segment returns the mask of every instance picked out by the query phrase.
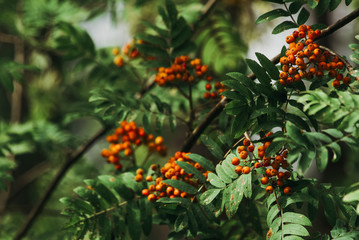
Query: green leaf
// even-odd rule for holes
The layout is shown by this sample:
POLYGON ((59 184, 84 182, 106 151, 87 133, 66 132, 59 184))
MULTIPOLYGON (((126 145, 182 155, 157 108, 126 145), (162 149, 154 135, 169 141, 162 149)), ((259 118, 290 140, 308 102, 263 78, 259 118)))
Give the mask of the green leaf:
POLYGON ((217 164, 216 169, 216 173, 221 180, 227 184, 231 183, 232 181, 231 177, 227 175, 221 164, 217 164))
POLYGON ((359 201, 359 190, 356 190, 347 194, 343 197, 343 201, 346 202, 359 201))
POLYGON ((283 22, 278 25, 273 29, 272 34, 278 34, 286 30, 293 28, 297 28, 298 26, 294 23, 290 21, 285 21, 283 22))
POLYGON ((299 14, 297 20, 298 25, 302 25, 302 24, 306 23, 306 22, 308 19, 310 15, 308 11, 304 8, 303 7, 299 14))
POLYGON ((201 184, 202 183, 206 182, 206 179, 202 173, 195 168, 195 167, 188 163, 183 161, 176 161, 176 162, 181 168, 185 170, 186 173, 190 174, 194 174, 194 177, 200 180, 201 184))
POLYGON ((337 218, 337 214, 336 209, 334 202, 333 196, 329 194, 322 194, 321 196, 322 204, 323 202, 324 213, 328 222, 333 226, 335 225, 335 222, 337 218))
POLYGON ((250 117, 250 119, 256 118, 265 114, 278 114, 280 116, 285 116, 286 113, 281 109, 276 107, 266 107, 268 108, 263 108, 255 110, 250 117))
POLYGON ((341 156, 341 149, 338 143, 334 142, 331 143, 326 146, 329 147, 330 147, 333 152, 333 155, 332 162, 336 162, 339 161, 339 160, 341 156))
POLYGON ((178 189, 183 192, 187 192, 189 194, 195 194, 199 191, 196 188, 189 184, 179 180, 167 179, 169 180, 163 180, 162 182, 171 186, 178 189))
POLYGON ((282 9, 276 9, 259 16, 258 19, 254 22, 257 24, 263 23, 269 21, 270 21, 279 17, 290 16, 290 13, 282 9))
POLYGON ((95 213, 95 209, 94 208, 89 202, 82 200, 74 198, 68 197, 64 197, 59 199, 59 201, 67 206, 72 208, 76 210, 78 210, 87 214, 91 214, 95 213))
POLYGON ((243 192, 245 197, 250 198, 251 198, 252 194, 252 173, 248 173, 250 174, 243 174, 239 177, 240 181, 241 189, 243 192))
POLYGON ((188 212, 187 210, 188 219, 189 225, 188 223, 189 229, 190 231, 193 236, 196 236, 198 231, 198 224, 194 215, 192 211, 193 210, 189 210, 188 212))
POLYGON ((318 5, 319 1, 320 0, 307 0, 307 3, 310 8, 313 9, 318 5))
POLYGON ((305 151, 307 152, 303 152, 299 161, 298 165, 300 174, 303 175, 310 166, 315 157, 315 153, 311 151, 305 151))
POLYGON ((236 80, 240 81, 243 85, 247 87, 253 91, 255 88, 255 83, 249 78, 245 75, 241 73, 237 72, 230 72, 226 74, 226 75, 236 80))
POLYGON ((271 226, 273 221, 277 216, 280 212, 280 211, 277 205, 273 205, 269 210, 267 214, 267 225, 270 226, 271 226))
POLYGON ((146 198, 143 198, 139 199, 140 208, 140 212, 141 214, 140 216, 143 233, 147 236, 151 233, 152 227, 152 204, 146 198))
POLYGON ((208 179, 210 183, 214 186, 218 188, 224 188, 226 185, 217 175, 211 172, 211 173, 208 174, 208 179))
POLYGON ((208 160, 202 156, 194 153, 192 153, 188 155, 189 158, 194 161, 198 163, 205 169, 209 171, 213 171, 212 172, 216 169, 215 168, 212 162, 208 160))
POLYGON ((269 74, 272 79, 275 80, 279 80, 279 71, 277 67, 264 55, 260 53, 256 52, 256 56, 260 62, 261 64, 269 74))
POLYGON ((219 159, 221 159, 223 156, 224 155, 222 150, 221 148, 213 139, 206 135, 202 135, 201 138, 201 140, 203 143, 208 149, 213 156, 219 159))
POLYGON ((127 200, 129 200, 133 198, 134 197, 134 193, 131 189, 126 187, 124 183, 119 179, 114 176, 110 175, 100 175, 102 176, 98 176, 98 178, 106 187, 114 189, 120 196, 127 200))
MULTIPOLYGON (((319 3, 317 7, 317 11, 318 15, 319 16, 323 15, 328 8, 329 6, 330 0, 326 1, 321 0, 320 2, 319 0, 319 3)), ((339 0, 340 3, 341 0, 339 0)))
POLYGON ((287 122, 286 124, 287 136, 291 139, 296 143, 298 144, 306 147, 309 143, 305 137, 302 134, 299 128, 298 128, 292 123, 288 121, 287 122))
POLYGON ((299 11, 303 4, 303 2, 298 2, 296 1, 292 3, 289 5, 289 10, 291 14, 295 14, 299 11))
POLYGON ((188 218, 187 214, 182 214, 178 216, 174 224, 174 230, 177 232, 179 232, 188 227, 188 218))
POLYGON ((285 212, 282 217, 283 220, 282 221, 286 223, 301 224, 299 225, 308 226, 312 226, 312 224, 311 222, 305 215, 297 213, 291 212, 285 212))
POLYGON ((325 167, 326 168, 328 161, 328 152, 327 148, 324 147, 320 147, 322 148, 317 149, 316 158, 317 167, 320 172, 324 171, 325 167))
POLYGON ((167 60, 170 60, 170 56, 169 55, 165 50, 154 46, 143 44, 136 44, 135 46, 139 51, 147 56, 159 57, 159 58, 167 60))
POLYGON ((288 141, 276 141, 274 140, 268 147, 265 151, 265 156, 268 157, 272 156, 273 155, 279 151, 287 142, 288 141))
POLYGON ((330 1, 329 10, 331 11, 335 10, 339 5, 341 2, 341 0, 332 0, 330 1))
POLYGON ((322 131, 324 132, 335 138, 339 138, 343 137, 343 133, 340 131, 336 129, 326 129, 322 131))
POLYGON ((135 202, 129 202, 126 207, 128 216, 127 221, 128 230, 130 234, 131 239, 134 240, 139 240, 141 236, 141 231, 139 231, 139 227, 141 223, 140 220, 140 211, 137 207, 135 202))
POLYGON ((166 3, 166 9, 170 18, 173 23, 175 22, 177 18, 178 12, 176 8, 176 6, 172 0, 166 0, 165 5, 166 3))
POLYGON ((350 3, 353 1, 351 0, 345 0, 345 3, 347 6, 351 4, 350 3))
POLYGON ((200 202, 203 204, 207 205, 211 203, 218 195, 221 191, 221 189, 216 189, 216 188, 214 189, 209 189, 202 194, 201 194, 200 198, 200 202))
POLYGON ((83 181, 88 185, 94 188, 95 192, 99 194, 105 201, 112 205, 117 203, 118 201, 114 194, 107 188, 103 185, 103 184, 91 179, 87 179, 83 181))
POLYGON ((228 186, 229 190, 230 190, 230 194, 228 194, 228 199, 223 199, 223 201, 227 201, 226 206, 226 212, 227 216, 229 219, 233 217, 237 211, 240 203, 242 201, 243 197, 243 186, 242 182, 244 182, 239 178, 236 180, 228 186))
POLYGON ((296 115, 290 113, 286 113, 286 118, 297 126, 302 129, 304 129, 308 131, 310 131, 309 125, 308 125, 306 121, 305 121, 300 117, 296 115))
POLYGON ((247 127, 249 123, 248 116, 249 118, 247 111, 244 111, 239 114, 232 120, 231 131, 231 132, 235 134, 234 138, 238 138, 243 135, 243 134, 247 129, 247 127))
POLYGON ((163 48, 167 48, 168 46, 166 45, 168 45, 165 39, 154 35, 148 34, 141 32, 136 34, 136 38, 142 40, 147 43, 150 43, 151 45, 158 46, 163 48))
POLYGON ((309 236, 309 233, 307 229, 301 225, 299 224, 285 224, 282 230, 282 231, 284 235, 294 235, 305 236, 309 236))
POLYGON ((264 87, 266 87, 270 86, 270 83, 271 81, 265 70, 255 61, 250 59, 246 59, 246 63, 247 63, 249 67, 256 76, 260 83, 264 85, 264 87))

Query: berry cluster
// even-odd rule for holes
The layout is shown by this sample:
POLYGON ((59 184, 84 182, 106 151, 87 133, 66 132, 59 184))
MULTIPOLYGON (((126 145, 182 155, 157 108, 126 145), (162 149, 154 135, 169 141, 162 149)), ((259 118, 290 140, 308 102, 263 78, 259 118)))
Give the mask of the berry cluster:
POLYGON ((174 59, 174 63, 168 68, 160 67, 156 76, 155 81, 159 86, 164 86, 170 83, 180 81, 192 83, 196 83, 202 79, 204 79, 208 82, 205 86, 205 90, 209 91, 204 94, 204 98, 208 99, 209 98, 217 98, 218 94, 222 92, 224 91, 224 85, 218 82, 215 84, 214 88, 218 90, 218 93, 216 91, 210 92, 212 88, 212 84, 210 82, 214 79, 208 75, 208 66, 202 64, 200 59, 197 58, 192 60, 187 56, 181 56, 174 59))
POLYGON ((278 81, 283 85, 289 85, 295 82, 297 82, 304 78, 309 80, 314 77, 321 78, 327 73, 328 77, 336 79, 332 83, 333 87, 337 88, 341 85, 340 81, 347 85, 350 83, 350 77, 343 77, 344 66, 343 62, 339 61, 338 57, 331 54, 327 51, 322 51, 317 43, 312 42, 321 35, 321 31, 318 29, 314 31, 310 26, 302 25, 298 27, 298 31, 295 31, 290 35, 286 37, 286 42, 290 45, 284 56, 279 59, 282 66, 282 71, 279 75, 280 80, 278 81))
MULTIPOLYGON (((243 145, 239 146, 237 150, 239 154, 239 158, 235 157, 231 159, 232 164, 236 166, 234 171, 238 174, 249 174, 253 169, 257 169, 262 167, 266 168, 264 175, 261 179, 261 184, 266 185, 266 190, 269 194, 273 192, 276 186, 282 188, 285 194, 290 194, 292 189, 288 186, 284 187, 286 179, 290 178, 291 175, 290 170, 291 172, 290 166, 286 159, 288 154, 288 150, 283 147, 275 156, 265 157, 265 151, 271 143, 271 141, 264 142, 262 145, 257 148, 257 155, 255 152, 255 146, 247 139, 243 139, 243 145)), ((268 137, 274 133, 270 132, 264 137, 268 137)))
MULTIPOLYGON (((126 56, 132 59, 137 57, 141 54, 140 53, 134 46, 135 44, 135 40, 131 40, 133 41, 126 43, 126 45, 121 49, 122 53, 120 53, 120 49, 118 48, 113 48, 112 50, 112 54, 116 56, 115 57, 113 61, 115 64, 116 65, 120 67, 123 65, 123 60, 124 60, 123 56, 126 56)), ((137 42, 142 43, 141 39, 137 42)))
MULTIPOLYGON (((168 179, 173 179, 182 181, 187 183, 197 188, 199 185, 199 181, 193 177, 193 174, 189 174, 176 163, 176 161, 182 161, 192 165, 199 171, 207 178, 209 172, 204 169, 200 164, 195 162, 188 157, 188 153, 182 152, 176 152, 174 156, 169 158, 168 162, 160 169, 155 165, 151 165, 152 173, 145 178, 148 183, 148 189, 142 189, 142 195, 147 196, 149 201, 154 201, 164 197, 174 198, 175 197, 189 198, 194 197, 189 194, 166 184, 161 181, 168 179), (156 179, 153 178, 156 177, 156 179)), ((142 169, 137 169, 135 180, 139 182, 144 180, 143 174, 144 174, 142 169)))
POLYGON ((149 151, 154 151, 158 152, 162 156, 166 155, 167 149, 163 144, 163 137, 159 136, 155 138, 152 134, 146 134, 143 128, 137 127, 135 122, 130 122, 122 121, 120 127, 115 130, 114 134, 110 135, 106 137, 106 141, 110 143, 109 149, 104 149, 101 151, 101 155, 107 158, 107 161, 115 165, 117 170, 122 170, 122 164, 120 164, 120 159, 123 158, 129 157, 133 154, 134 148, 143 144, 147 144, 149 151))

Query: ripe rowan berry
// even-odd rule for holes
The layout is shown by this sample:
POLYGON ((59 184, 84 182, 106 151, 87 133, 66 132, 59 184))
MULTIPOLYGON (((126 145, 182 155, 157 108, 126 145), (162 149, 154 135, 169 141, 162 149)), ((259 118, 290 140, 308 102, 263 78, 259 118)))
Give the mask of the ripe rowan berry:
POLYGON ((271 185, 270 185, 266 187, 266 192, 269 194, 273 193, 274 189, 271 185))
POLYGON ((235 169, 235 173, 239 174, 242 173, 243 167, 241 166, 236 166, 235 169))
POLYGON ((149 194, 148 197, 148 201, 153 202, 156 200, 156 196, 153 194, 149 194))
POLYGON ((244 174, 249 174, 251 170, 248 166, 244 166, 246 167, 243 167, 242 172, 244 174))
POLYGON ((135 178, 136 183, 137 182, 141 182, 143 179, 143 175, 136 175, 135 178))
POLYGON ((240 152, 240 158, 242 159, 246 159, 248 157, 248 153, 247 152, 243 150, 243 151, 240 152))
POLYGON ((284 194, 289 195, 293 192, 292 191, 291 187, 285 187, 283 190, 284 194))
POLYGON ((143 189, 142 192, 143 197, 144 196, 148 196, 149 194, 149 190, 147 189, 143 189))
POLYGON ((261 179, 261 183, 264 185, 268 184, 269 180, 268 177, 262 177, 261 179))
POLYGON ((260 168, 261 166, 262 165, 258 162, 257 161, 254 165, 255 168, 260 168))
POLYGON ((332 86, 335 88, 337 88, 341 85, 340 84, 339 80, 335 80, 332 82, 332 86))
POLYGON ((243 145, 245 146, 249 146, 250 144, 250 140, 246 139, 243 140, 243 145))
POLYGON ((247 148, 248 153, 249 152, 253 152, 254 150, 254 146, 253 145, 249 145, 247 148))
POLYGON ((284 181, 282 179, 278 179, 277 181, 277 185, 280 187, 282 187, 284 185, 284 181))
POLYGON ((231 160, 232 165, 236 165, 235 166, 239 165, 240 161, 238 157, 233 157, 231 160))
POLYGON ((153 179, 151 175, 150 175, 146 177, 146 181, 149 182, 153 181, 153 179))

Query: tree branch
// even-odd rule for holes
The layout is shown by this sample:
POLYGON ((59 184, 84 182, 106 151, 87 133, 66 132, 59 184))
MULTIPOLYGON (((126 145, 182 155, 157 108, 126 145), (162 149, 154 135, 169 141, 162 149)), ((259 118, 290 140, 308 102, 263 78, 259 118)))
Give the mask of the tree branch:
POLYGON ((13 240, 18 240, 25 236, 27 232, 30 228, 34 222, 36 218, 40 213, 56 188, 60 181, 73 164, 77 162, 88 149, 100 138, 106 133, 107 129, 103 128, 97 132, 94 136, 72 153, 69 158, 61 168, 52 181, 48 187, 44 194, 39 201, 31 210, 25 222, 16 234, 13 240))
MULTIPOLYGON (((203 132, 217 116, 221 113, 225 106, 230 100, 225 97, 218 102, 206 116, 202 121, 194 130, 188 139, 187 139, 182 148, 182 151, 190 151, 193 146, 203 132)), ((317 40, 325 37, 331 34, 340 28, 344 26, 352 21, 359 16, 359 8, 354 11, 323 30, 321 36, 317 38, 317 40)), ((280 53, 270 60, 274 64, 278 64, 280 57, 280 53)), ((257 78, 252 72, 248 77, 253 80, 257 78)))

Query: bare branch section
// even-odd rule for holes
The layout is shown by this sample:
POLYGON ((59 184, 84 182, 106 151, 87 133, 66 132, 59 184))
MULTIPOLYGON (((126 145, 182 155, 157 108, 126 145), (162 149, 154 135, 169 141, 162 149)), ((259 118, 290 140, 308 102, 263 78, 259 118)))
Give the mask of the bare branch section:
POLYGON ((31 210, 27 217, 25 222, 15 236, 13 240, 18 240, 24 237, 29 229, 30 229, 36 218, 40 213, 49 199, 59 183, 71 166, 79 160, 82 156, 94 143, 106 133, 107 129, 103 128, 103 129, 99 130, 95 135, 80 147, 76 151, 72 153, 70 157, 65 163, 56 175, 39 201, 31 210))
MULTIPOLYGON (((230 100, 225 97, 219 101, 220 102, 215 105, 202 121, 194 130, 190 136, 183 145, 182 150, 186 152, 191 150, 191 149, 198 139, 203 132, 217 116, 221 113, 225 106, 230 100)), ((352 21, 359 16, 359 8, 344 17, 328 27, 322 30, 321 36, 317 38, 317 40, 326 37, 334 32, 352 21)), ((270 60, 273 64, 277 64, 280 58, 280 54, 279 54, 270 60)), ((257 78, 253 73, 247 76, 253 80, 257 78)))

